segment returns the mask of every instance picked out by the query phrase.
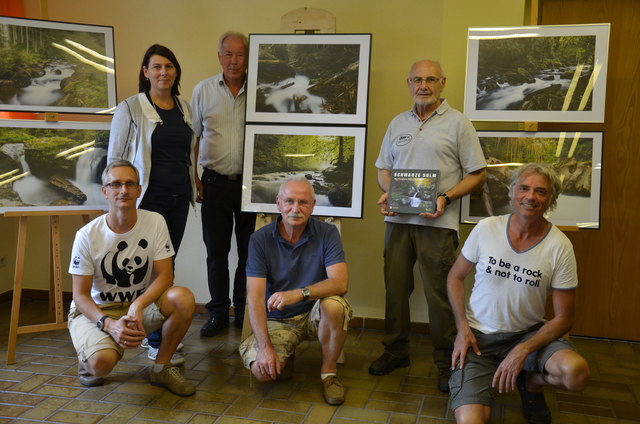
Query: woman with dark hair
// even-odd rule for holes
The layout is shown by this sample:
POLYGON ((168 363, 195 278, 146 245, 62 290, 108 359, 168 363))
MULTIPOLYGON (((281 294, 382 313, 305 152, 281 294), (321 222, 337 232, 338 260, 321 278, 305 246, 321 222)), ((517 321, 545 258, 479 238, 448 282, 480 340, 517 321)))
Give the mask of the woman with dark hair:
MULTIPOLYGON (((195 161, 193 157, 195 139, 191 122, 191 112, 189 104, 178 97, 181 68, 173 52, 164 46, 154 44, 145 52, 139 74, 139 93, 121 102, 116 109, 111 125, 107 162, 123 159, 129 160, 139 170, 142 189, 138 207, 160 213, 165 218, 176 256, 185 230, 190 203, 194 205, 195 197, 194 171, 195 161)), ((149 335, 149 357, 155 360, 161 340, 161 329, 149 335)), ((171 361, 175 366, 184 363, 184 358, 176 353, 171 361)))

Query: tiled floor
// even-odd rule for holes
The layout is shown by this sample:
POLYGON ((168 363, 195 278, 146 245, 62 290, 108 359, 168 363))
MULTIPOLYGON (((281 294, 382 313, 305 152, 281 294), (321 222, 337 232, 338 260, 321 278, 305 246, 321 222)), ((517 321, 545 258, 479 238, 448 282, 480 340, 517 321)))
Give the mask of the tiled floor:
MULTIPOLYGON (((67 423, 146 423, 158 422, 187 423, 439 423, 453 422, 447 398, 435 388, 436 371, 430 360, 430 341, 428 335, 415 334, 412 341, 412 366, 383 377, 369 376, 367 369, 371 361, 381 353, 381 331, 351 328, 345 350, 347 362, 338 369, 346 388, 346 401, 341 407, 331 407, 324 403, 319 380, 319 344, 310 342, 304 344, 297 350, 294 379, 284 382, 264 383, 250 382, 248 371, 243 369, 237 350, 240 331, 232 327, 227 334, 201 339, 198 330, 205 316, 197 316, 184 342, 187 361, 183 374, 197 385, 197 394, 183 399, 148 383, 149 362, 144 349, 129 351, 103 387, 85 388, 76 379, 77 361, 67 331, 59 331, 20 335, 15 365, 6 365, 6 356, 10 303, 0 303, 0 423, 56 422, 67 423)), ((551 390, 546 391, 547 400, 552 409, 555 423, 640 423, 640 344, 573 338, 574 342, 591 366, 592 380, 584 392, 575 394, 551 390)), ((491 423, 523 423, 517 393, 498 397, 491 423)), ((34 317, 46 315, 46 304, 32 301, 22 309, 26 323, 33 323, 34 317)))

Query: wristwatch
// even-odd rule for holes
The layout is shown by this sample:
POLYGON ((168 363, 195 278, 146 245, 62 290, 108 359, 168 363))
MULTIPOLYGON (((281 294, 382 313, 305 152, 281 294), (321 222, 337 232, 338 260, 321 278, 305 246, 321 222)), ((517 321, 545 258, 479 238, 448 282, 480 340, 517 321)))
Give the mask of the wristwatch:
POLYGON ((438 197, 443 197, 445 198, 446 206, 450 205, 451 201, 451 200, 447 194, 443 192, 438 194, 438 197))
POLYGON ((305 287, 301 289, 301 292, 303 297, 302 301, 307 301, 309 298, 311 294, 311 292, 309 288, 307 287, 305 287))
POLYGON ((110 318, 106 315, 104 315, 97 321, 96 325, 99 330, 104 331, 106 332, 104 328, 104 324, 107 318, 110 318))

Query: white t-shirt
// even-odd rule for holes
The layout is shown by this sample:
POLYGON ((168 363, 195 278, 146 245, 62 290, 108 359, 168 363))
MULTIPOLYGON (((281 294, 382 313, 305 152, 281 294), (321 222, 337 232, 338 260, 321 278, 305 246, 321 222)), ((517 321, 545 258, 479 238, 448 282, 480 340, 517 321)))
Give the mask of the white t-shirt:
POLYGON ((106 214, 98 217, 79 230, 76 234, 72 251, 69 273, 77 275, 91 275, 93 279, 91 295, 96 304, 131 302, 145 291, 152 281, 153 273, 153 262, 173 256, 174 252, 164 218, 159 213, 138 209, 137 214, 137 222, 131 230, 123 234, 114 233, 107 225, 106 214))
POLYGON ((515 252, 508 239, 508 226, 510 214, 482 219, 473 230, 462 249, 462 254, 467 260, 476 264, 475 281, 466 310, 466 315, 470 326, 486 334, 502 332, 515 332, 522 331, 544 320, 547 296, 551 294, 551 289, 562 290, 576 289, 578 283, 575 257, 571 242, 557 227, 552 226, 547 234, 535 245, 523 252, 515 252))

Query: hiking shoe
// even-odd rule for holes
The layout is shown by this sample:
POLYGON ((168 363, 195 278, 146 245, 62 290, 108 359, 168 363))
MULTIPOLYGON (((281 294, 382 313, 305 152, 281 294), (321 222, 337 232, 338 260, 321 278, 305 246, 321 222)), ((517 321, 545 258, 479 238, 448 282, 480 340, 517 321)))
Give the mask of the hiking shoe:
POLYGON ((438 381, 438 390, 443 393, 449 393, 449 382, 451 375, 451 369, 447 368, 439 368, 438 381))
POLYGON ((522 371, 517 378, 517 387, 521 397, 522 405, 523 415, 529 424, 549 424, 552 422, 551 417, 551 412, 546 403, 543 391, 537 392, 531 392, 526 389, 526 371, 522 371))
POLYGON ((196 389, 194 385, 183 377, 177 367, 170 365, 165 365, 160 372, 155 372, 152 367, 150 374, 150 381, 152 385, 163 387, 180 396, 189 396, 195 393, 196 389))
POLYGON ((326 402, 330 405, 341 405, 344 401, 344 388, 339 378, 335 375, 329 375, 322 381, 323 387, 323 394, 326 402))
POLYGON ((385 351, 380 357, 373 362, 369 368, 369 374, 380 376, 385 375, 391 372, 397 368, 404 367, 408 367, 410 364, 410 357, 401 357, 397 356, 385 351))
MULTIPOLYGON (((148 339, 146 338, 144 338, 140 345, 141 348, 148 349, 150 345, 149 346, 148 339)), ((183 350, 184 346, 185 345, 181 342, 180 342, 176 349, 176 352, 180 352, 183 350)), ((152 359, 154 358, 149 358, 152 359)))
MULTIPOLYGON (((186 360, 182 354, 176 352, 173 355, 170 362, 172 366, 181 366, 185 364, 186 360)), ((148 353, 147 357, 152 360, 156 360, 159 349, 160 348, 155 348, 151 346, 148 346, 148 353)))
POLYGON ((81 384, 88 387, 93 387, 101 385, 104 383, 104 378, 95 376, 87 371, 84 367, 82 361, 78 361, 78 379, 81 384))

